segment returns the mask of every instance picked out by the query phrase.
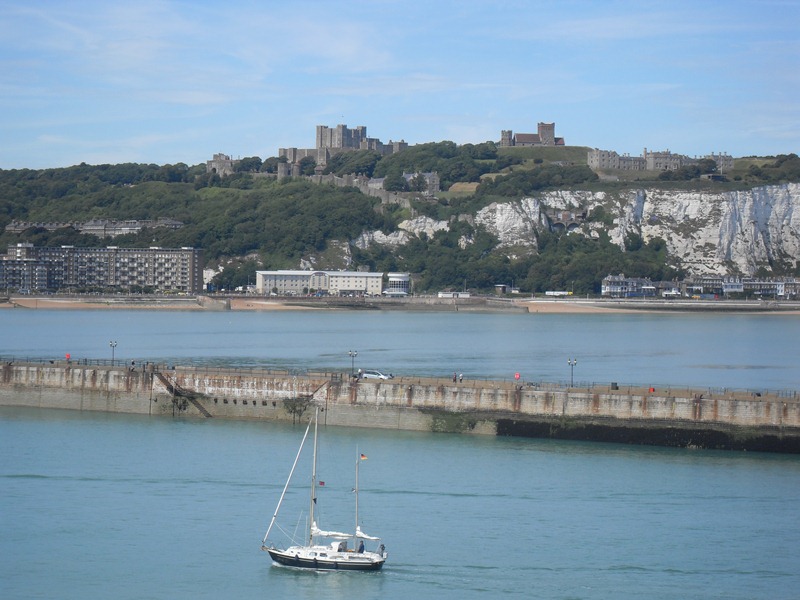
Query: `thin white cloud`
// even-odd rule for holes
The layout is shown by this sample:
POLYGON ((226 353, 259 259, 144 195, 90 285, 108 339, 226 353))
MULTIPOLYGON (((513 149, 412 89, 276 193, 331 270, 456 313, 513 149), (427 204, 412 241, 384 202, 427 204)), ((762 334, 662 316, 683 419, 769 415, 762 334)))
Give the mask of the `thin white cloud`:
POLYGON ((800 38, 794 26, 800 3, 729 1, 721 11, 718 6, 680 0, 664 3, 617 0, 612 2, 505 0, 496 1, 353 0, 345 2, 266 3, 250 0, 228 5, 209 0, 143 0, 132 5, 100 0, 25 3, 21 0, 6 0, 0 22, 0 132, 9 149, 0 155, 0 167, 25 160, 24 148, 35 161, 57 146, 67 157, 69 141, 84 156, 127 150, 133 156, 172 153, 238 152, 237 144, 262 147, 261 154, 280 146, 312 146, 314 125, 344 123, 367 125, 376 136, 431 141, 437 135, 463 141, 482 141, 497 128, 532 130, 538 120, 558 120, 559 130, 598 146, 614 148, 614 139, 637 137, 658 146, 658 136, 669 135, 732 151, 748 143, 741 132, 751 132, 761 146, 789 147, 797 138, 800 38), (759 111, 781 116, 774 120, 759 111))

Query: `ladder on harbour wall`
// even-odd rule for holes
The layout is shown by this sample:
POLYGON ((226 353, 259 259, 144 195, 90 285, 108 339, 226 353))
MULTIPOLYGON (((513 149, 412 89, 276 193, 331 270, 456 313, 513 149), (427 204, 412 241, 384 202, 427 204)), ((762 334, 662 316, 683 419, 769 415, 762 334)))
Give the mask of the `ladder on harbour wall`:
POLYGON ((173 397, 173 399, 180 398, 185 400, 192 404, 204 417, 209 418, 213 416, 199 402, 196 397, 196 393, 182 388, 170 380, 160 372, 156 371, 155 376, 165 387, 173 397))

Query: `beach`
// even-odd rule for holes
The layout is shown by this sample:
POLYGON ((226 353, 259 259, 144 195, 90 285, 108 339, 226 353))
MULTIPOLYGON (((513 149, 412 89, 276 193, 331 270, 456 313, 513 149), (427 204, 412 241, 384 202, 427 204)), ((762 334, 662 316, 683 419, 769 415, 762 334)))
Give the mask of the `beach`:
POLYGON ((69 310, 106 310, 121 309, 128 310, 263 311, 336 309, 341 310, 423 310, 432 311, 477 310, 491 312, 515 311, 536 314, 571 314, 657 312, 752 312, 800 315, 800 302, 794 301, 764 302, 766 301, 632 299, 524 298, 520 299, 474 298, 458 300, 423 297, 408 298, 399 300, 383 299, 362 300, 305 298, 277 299, 254 296, 242 297, 170 297, 90 296, 68 297, 36 296, 12 296, 6 301, 0 301, 0 309, 69 310))

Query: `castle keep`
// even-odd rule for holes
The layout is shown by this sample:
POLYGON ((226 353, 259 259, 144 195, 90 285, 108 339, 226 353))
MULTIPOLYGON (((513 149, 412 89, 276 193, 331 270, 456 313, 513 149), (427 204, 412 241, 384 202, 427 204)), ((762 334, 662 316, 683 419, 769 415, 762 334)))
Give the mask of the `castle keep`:
POLYGON ((330 158, 340 153, 361 150, 372 150, 383 155, 387 155, 399 152, 407 148, 408 144, 403 141, 396 142, 390 141, 386 144, 382 143, 380 139, 367 137, 367 126, 358 126, 351 129, 344 124, 340 124, 333 128, 323 125, 317 125, 316 130, 315 148, 308 149, 290 148, 280 148, 278 154, 279 158, 284 157, 288 160, 283 175, 294 175, 291 171, 291 165, 299 162, 302 158, 309 157, 313 158, 318 166, 325 166, 330 158))

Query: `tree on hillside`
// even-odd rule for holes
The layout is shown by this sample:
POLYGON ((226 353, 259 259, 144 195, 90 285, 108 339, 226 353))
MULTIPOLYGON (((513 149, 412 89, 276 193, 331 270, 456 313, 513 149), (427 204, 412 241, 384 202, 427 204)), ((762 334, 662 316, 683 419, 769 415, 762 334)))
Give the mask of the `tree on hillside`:
POLYGON ((153 176, 153 180, 157 181, 161 181, 169 183, 179 183, 185 181, 185 176, 189 166, 183 163, 179 163, 174 165, 167 164, 159 168, 153 176))
POLYGON ((372 177, 376 166, 381 159, 381 155, 377 152, 370 150, 360 150, 353 152, 344 152, 331 157, 327 163, 324 173, 332 173, 338 176, 342 176, 347 174, 362 175, 368 177, 372 177))
POLYGON ((522 197, 535 191, 579 185, 584 183, 596 181, 599 177, 587 166, 562 166, 549 164, 526 170, 515 171, 507 175, 481 181, 476 192, 477 196, 493 196, 522 197))
POLYGON ((475 145, 471 144, 465 144, 460 147, 460 151, 467 156, 473 159, 480 160, 489 160, 496 159, 498 154, 496 143, 489 141, 475 145))
POLYGON ((271 157, 264 160, 260 168, 260 172, 273 173, 277 173, 277 165, 280 163, 286 163, 288 159, 284 156, 282 157, 271 157))
POLYGON ((305 176, 309 176, 314 175, 316 166, 315 158, 308 156, 302 158, 299 162, 300 170, 301 175, 305 176))
POLYGON ((421 173, 417 173, 411 180, 409 183, 409 187, 410 191, 422 192, 426 191, 428 186, 426 177, 421 173))
POLYGON ((259 172, 261 169, 263 163, 260 157, 254 156, 240 159, 236 165, 235 171, 240 172, 259 172))
POLYGON ((408 185, 405 178, 403 176, 399 171, 394 171, 385 177, 383 185, 384 189, 388 191, 401 192, 408 191, 408 185))

